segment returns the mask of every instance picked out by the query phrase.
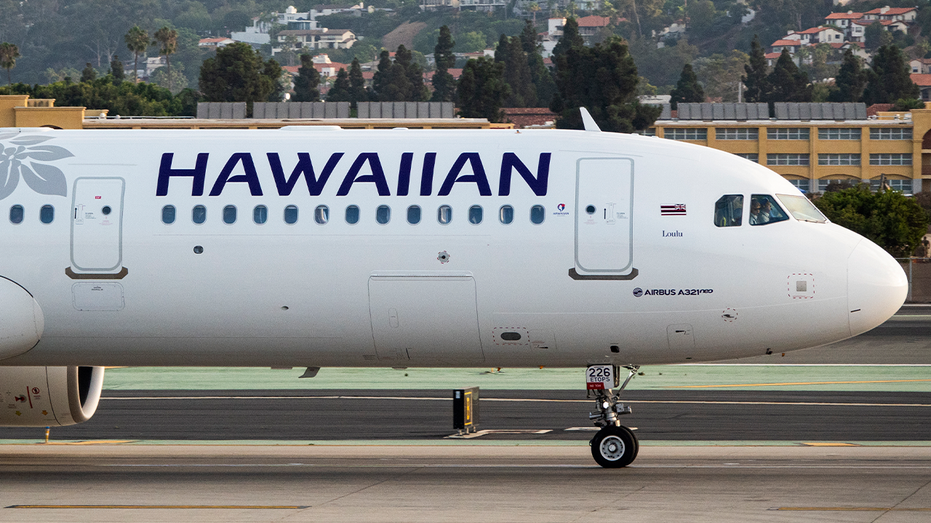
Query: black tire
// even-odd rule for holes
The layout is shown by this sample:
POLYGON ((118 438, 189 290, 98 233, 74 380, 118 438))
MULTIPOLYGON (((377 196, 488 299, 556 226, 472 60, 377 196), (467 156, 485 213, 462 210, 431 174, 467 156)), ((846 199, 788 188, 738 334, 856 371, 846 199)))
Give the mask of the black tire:
POLYGON ((592 455, 596 462, 604 468, 618 468, 625 467, 634 461, 638 453, 639 444, 636 438, 628 428, 619 426, 606 426, 600 430, 590 442, 592 455))

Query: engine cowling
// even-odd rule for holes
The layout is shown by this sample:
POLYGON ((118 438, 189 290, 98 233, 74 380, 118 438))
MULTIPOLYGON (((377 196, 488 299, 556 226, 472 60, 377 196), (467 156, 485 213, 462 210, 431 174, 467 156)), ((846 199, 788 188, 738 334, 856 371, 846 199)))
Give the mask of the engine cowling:
POLYGON ((103 367, 9 367, 0 367, 0 396, 3 402, 0 406, 0 426, 36 427, 73 425, 89 420, 96 411, 102 390, 104 371, 103 367))

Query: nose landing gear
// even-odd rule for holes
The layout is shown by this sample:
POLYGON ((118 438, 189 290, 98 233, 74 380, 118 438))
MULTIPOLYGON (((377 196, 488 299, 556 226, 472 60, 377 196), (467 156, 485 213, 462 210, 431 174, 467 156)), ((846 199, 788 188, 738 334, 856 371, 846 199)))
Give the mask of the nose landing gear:
POLYGON ((632 430, 621 425, 618 416, 631 413, 631 408, 619 402, 620 394, 637 373, 639 366, 631 365, 622 367, 628 370, 628 376, 616 392, 609 388, 603 388, 605 383, 613 382, 616 387, 618 367, 609 365, 594 365, 587 368, 589 392, 595 392, 597 413, 590 413, 589 418, 598 426, 602 427, 590 442, 591 450, 594 459, 601 466, 607 468, 622 468, 633 462, 639 452, 639 443, 632 430), (592 384, 592 375, 600 375, 606 371, 614 375, 607 381, 601 379, 599 383, 592 384))

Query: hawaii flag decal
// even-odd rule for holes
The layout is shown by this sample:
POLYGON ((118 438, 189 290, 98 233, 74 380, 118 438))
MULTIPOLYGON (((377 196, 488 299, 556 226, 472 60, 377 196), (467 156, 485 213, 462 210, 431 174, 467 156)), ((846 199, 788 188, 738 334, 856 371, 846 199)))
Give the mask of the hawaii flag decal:
POLYGON ((686 204, 661 204, 661 216, 686 216, 686 204))

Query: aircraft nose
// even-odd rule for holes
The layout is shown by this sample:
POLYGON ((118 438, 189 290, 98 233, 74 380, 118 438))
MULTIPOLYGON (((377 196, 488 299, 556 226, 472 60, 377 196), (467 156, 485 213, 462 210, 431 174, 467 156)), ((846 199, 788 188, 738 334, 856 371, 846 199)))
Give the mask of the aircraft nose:
POLYGON ((904 302, 908 291, 907 277, 898 262, 887 253, 869 240, 861 240, 848 258, 848 306, 851 335, 855 336, 872 329, 881 324, 895 314, 904 302))

